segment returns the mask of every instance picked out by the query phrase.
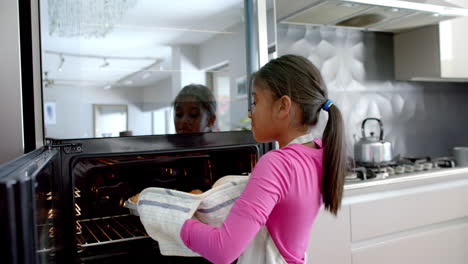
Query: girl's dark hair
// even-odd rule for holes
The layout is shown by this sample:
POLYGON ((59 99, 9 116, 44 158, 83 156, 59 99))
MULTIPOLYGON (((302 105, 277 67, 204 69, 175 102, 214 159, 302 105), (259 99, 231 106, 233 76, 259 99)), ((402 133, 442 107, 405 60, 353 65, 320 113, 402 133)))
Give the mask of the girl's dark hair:
POLYGON ((200 103, 203 108, 208 112, 209 116, 213 116, 216 115, 216 110, 217 104, 213 94, 209 88, 203 85, 199 84, 190 84, 183 87, 183 89, 179 92, 174 101, 173 105, 175 106, 178 102, 183 102, 186 98, 191 97, 200 103))
MULTIPOLYGON (((291 100, 299 105, 302 111, 303 117, 302 123, 306 125, 315 126, 318 121, 320 112, 328 97, 327 89, 319 70, 307 59, 301 56, 291 55, 286 55, 272 60, 265 65, 257 72, 253 76, 255 84, 261 87, 269 88, 272 92, 274 99, 278 99, 285 95, 289 96, 291 100)), ((344 176, 346 171, 343 130, 343 122, 341 113, 337 106, 334 104, 329 107, 328 114, 329 118, 323 135, 324 153, 322 188, 323 202, 326 209, 335 215, 340 207, 343 193, 344 176)))

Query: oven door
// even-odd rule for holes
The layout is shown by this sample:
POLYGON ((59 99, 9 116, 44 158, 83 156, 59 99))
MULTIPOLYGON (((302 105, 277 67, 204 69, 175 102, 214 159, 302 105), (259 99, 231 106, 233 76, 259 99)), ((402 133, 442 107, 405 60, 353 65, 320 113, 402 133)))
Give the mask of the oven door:
POLYGON ((11 179, 6 171, 6 168, 2 166, 0 169, 0 235, 0 255, 2 256, 2 260, 8 263, 18 263, 18 249, 16 245, 17 237, 16 227, 17 219, 17 208, 15 202, 18 194, 15 190, 15 181, 11 179))
POLYGON ((2 232, 0 238, 2 244, 0 248, 2 257, 6 256, 6 263, 56 263, 55 256, 57 249, 56 237, 60 233, 56 231, 56 220, 60 214, 56 208, 57 201, 56 197, 60 168, 59 152, 55 150, 49 150, 45 148, 40 148, 0 167, 0 204, 0 228, 2 232))

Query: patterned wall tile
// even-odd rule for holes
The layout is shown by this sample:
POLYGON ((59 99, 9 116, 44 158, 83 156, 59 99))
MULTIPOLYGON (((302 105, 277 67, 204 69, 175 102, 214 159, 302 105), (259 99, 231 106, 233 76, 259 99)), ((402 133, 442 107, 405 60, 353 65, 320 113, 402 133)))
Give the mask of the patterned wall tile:
MULTIPOLYGON (((391 34, 369 32, 340 28, 314 26, 278 24, 278 55, 293 54, 305 56, 320 69, 328 87, 330 98, 336 102, 343 114, 345 122, 348 155, 353 156, 354 143, 361 137, 361 122, 368 117, 376 117, 381 119, 384 124, 384 139, 392 143, 394 154, 418 156, 441 156, 452 155, 451 149, 457 145, 468 145, 468 84, 415 82, 402 82, 393 80, 393 39, 391 34)), ((320 136, 326 124, 326 114, 322 113, 319 124, 313 132, 320 136)), ((369 131, 379 132, 376 124, 369 123, 369 131)))

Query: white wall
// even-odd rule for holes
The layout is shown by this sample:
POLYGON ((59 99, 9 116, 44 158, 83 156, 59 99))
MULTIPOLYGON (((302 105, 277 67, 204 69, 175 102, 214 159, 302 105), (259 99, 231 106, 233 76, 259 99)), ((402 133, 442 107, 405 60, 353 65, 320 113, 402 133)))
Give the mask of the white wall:
POLYGON ((206 85, 206 79, 205 72, 200 70, 199 56, 200 54, 198 46, 190 45, 180 45, 172 47, 172 64, 173 68, 179 70, 173 72, 172 77, 172 98, 175 98, 180 90, 185 86, 193 83, 198 84, 206 85))
POLYGON ((143 90, 143 111, 153 111, 157 110, 161 108, 170 106, 174 99, 175 98, 172 93, 172 78, 168 78, 160 81, 151 86, 146 87, 142 88, 143 90))
POLYGON ((130 130, 132 131, 134 136, 143 135, 148 135, 152 134, 151 112, 143 112, 142 110, 142 106, 141 102, 136 104, 129 104, 129 121, 128 125, 130 130))
MULTIPOLYGON (((229 65, 229 75, 231 78, 230 83, 231 93, 230 112, 231 128, 234 129, 237 127, 246 126, 240 120, 247 117, 248 102, 246 97, 240 98, 237 97, 237 91, 236 80, 246 76, 246 62, 245 23, 239 23, 225 30, 227 32, 235 32, 232 34, 218 34, 201 44, 199 56, 200 64, 200 69, 205 69, 221 63, 228 61, 229 65)), ((269 10, 267 13, 267 29, 268 43, 272 44, 276 41, 275 30, 275 24, 273 10, 269 10)))
POLYGON ((239 122, 241 118, 247 117, 247 112, 248 104, 246 98, 239 99, 235 98, 237 94, 236 79, 246 76, 246 59, 245 36, 245 28, 244 24, 238 24, 225 30, 228 32, 235 32, 232 34, 219 34, 201 44, 199 50, 200 68, 205 69, 221 63, 227 61, 229 62, 229 70, 231 94, 230 110, 231 114, 230 120, 232 128, 243 125, 239 122))
POLYGON ((163 109, 171 106, 173 100, 174 102, 172 77, 169 77, 158 82, 151 86, 143 88, 143 101, 142 110, 145 111, 145 114, 151 115, 152 121, 150 130, 151 134, 158 134, 175 133, 175 130, 170 128, 172 124, 173 128, 173 120, 171 115, 167 112, 162 110, 163 109), (160 110, 153 115, 151 112, 160 110))
POLYGON ((0 57, 2 61, 0 64, 0 164, 8 161, 20 156, 23 152, 22 121, 21 93, 20 72, 19 36, 18 9, 18 2, 13 0, 2 0, 0 3, 0 31, 2 35, 2 41, 0 41, 0 57))

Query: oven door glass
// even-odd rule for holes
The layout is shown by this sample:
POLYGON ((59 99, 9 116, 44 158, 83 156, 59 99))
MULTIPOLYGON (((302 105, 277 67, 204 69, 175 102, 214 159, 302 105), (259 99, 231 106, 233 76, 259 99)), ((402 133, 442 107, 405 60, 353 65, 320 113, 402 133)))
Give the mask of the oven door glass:
POLYGON ((0 175, 4 174, 3 181, 0 185, 2 189, 2 209, 2 227, 4 223, 15 231, 10 234, 2 235, 1 239, 12 238, 10 247, 13 249, 7 254, 13 263, 55 263, 55 255, 57 250, 56 235, 56 219, 60 214, 57 210, 56 206, 57 180, 60 173, 60 168, 59 153, 54 150, 47 150, 43 148, 34 151, 9 164, 5 167, 0 167, 0 175), (11 212, 7 216, 5 221, 3 211, 11 212))

